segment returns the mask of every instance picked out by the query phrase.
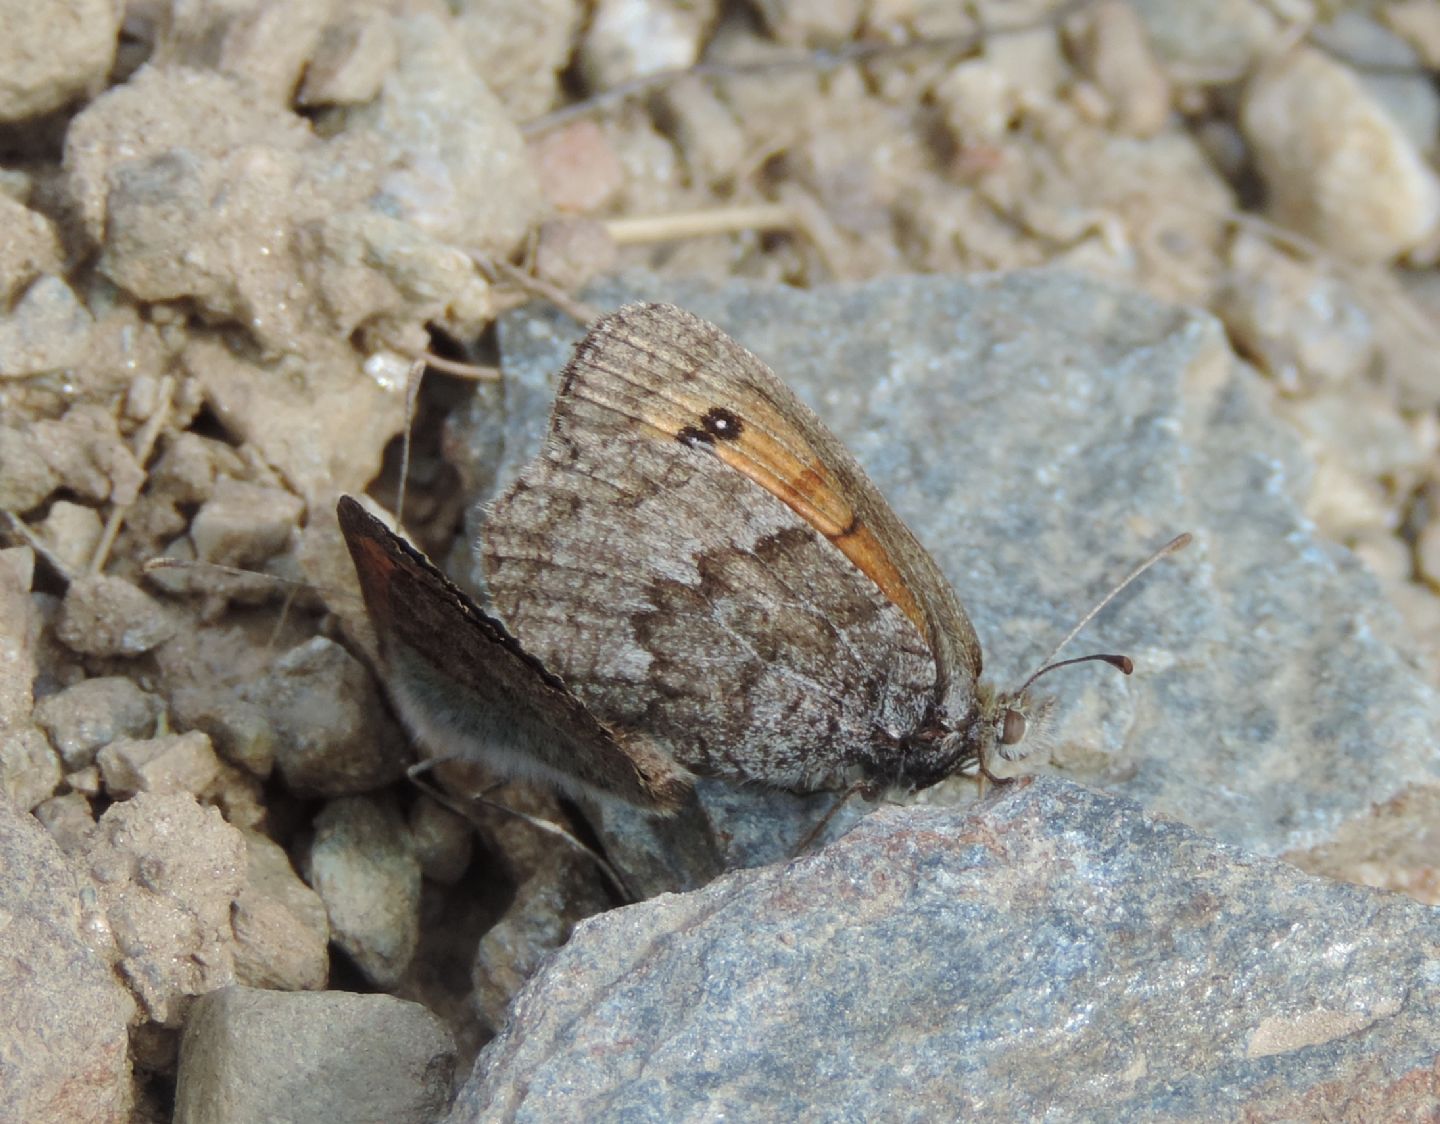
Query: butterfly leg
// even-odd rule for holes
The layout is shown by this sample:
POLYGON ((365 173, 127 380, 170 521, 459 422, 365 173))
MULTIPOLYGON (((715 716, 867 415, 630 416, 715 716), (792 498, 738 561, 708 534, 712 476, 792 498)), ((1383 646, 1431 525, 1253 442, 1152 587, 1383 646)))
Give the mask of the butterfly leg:
POLYGON ((861 780, 853 783, 840 793, 836 800, 823 816, 806 834, 801 841, 792 851, 791 858, 797 858, 806 852, 824 832, 836 815, 852 796, 859 794, 867 801, 873 801, 881 795, 882 787, 871 780, 861 780))

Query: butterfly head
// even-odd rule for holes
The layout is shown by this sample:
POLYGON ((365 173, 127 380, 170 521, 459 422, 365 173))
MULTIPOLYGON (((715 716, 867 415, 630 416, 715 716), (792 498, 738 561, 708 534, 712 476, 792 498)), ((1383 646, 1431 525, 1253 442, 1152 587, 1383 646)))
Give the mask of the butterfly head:
POLYGON ((1053 697, 1033 695, 1026 687, 1013 692, 997 693, 989 690, 987 704, 982 709, 980 738, 977 756, 978 762, 983 764, 996 757, 1006 761, 1018 761, 1044 748, 1049 743, 1055 702, 1053 697))

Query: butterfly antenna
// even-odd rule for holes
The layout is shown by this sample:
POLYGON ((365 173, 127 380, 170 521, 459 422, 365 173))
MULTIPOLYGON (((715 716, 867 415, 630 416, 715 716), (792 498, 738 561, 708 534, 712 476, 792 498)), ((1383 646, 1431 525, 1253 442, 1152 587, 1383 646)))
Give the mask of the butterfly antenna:
POLYGON ((1114 654, 1096 654, 1056 661, 1056 656, 1104 609, 1125 589, 1160 560, 1185 548, 1194 537, 1188 532, 1177 536, 1161 547, 1136 566, 1084 615, 1065 637, 1054 647, 1038 669, 1022 684, 1021 693, 1043 675, 1058 668, 1084 662, 1097 661, 1108 663, 1128 676, 1133 670, 1133 663, 1127 656, 1114 654))
POLYGON ((408 482, 411 454, 412 434, 417 407, 418 398, 426 368, 426 360, 416 359, 407 373, 400 473, 396 514, 396 527, 402 527, 408 482))

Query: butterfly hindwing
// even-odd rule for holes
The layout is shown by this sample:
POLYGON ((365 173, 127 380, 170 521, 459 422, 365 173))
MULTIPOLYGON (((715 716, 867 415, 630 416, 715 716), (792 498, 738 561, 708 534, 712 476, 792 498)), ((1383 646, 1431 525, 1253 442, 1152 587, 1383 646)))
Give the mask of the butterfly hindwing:
POLYGON ((358 574, 367 610, 379 636, 387 683, 403 719, 434 753, 480 759, 504 774, 537 777, 569 790, 602 794, 657 812, 678 809, 690 792, 689 775, 644 735, 622 736, 597 718, 568 686, 418 552, 350 497, 341 497, 336 512, 358 574))

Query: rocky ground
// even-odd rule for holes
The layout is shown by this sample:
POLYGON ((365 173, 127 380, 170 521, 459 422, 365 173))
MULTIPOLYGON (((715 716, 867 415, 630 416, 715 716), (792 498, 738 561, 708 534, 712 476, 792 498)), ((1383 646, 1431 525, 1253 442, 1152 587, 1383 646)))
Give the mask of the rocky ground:
MULTIPOLYGON (((872 1116, 902 1089, 942 1117, 1394 1118, 1436 1106, 1435 942, 1440 806, 1437 719, 1440 241, 1440 6, 1426 0, 998 3, 665 0, 21 5, 0 9, 0 517, 0 929, 0 1117, 33 1120, 437 1119, 459 1089, 453 1119, 791 1115, 786 1096, 872 1116), (509 784, 489 799, 569 826, 606 849, 633 895, 693 891, 628 908, 590 860, 511 813, 433 798, 403 779, 414 754, 372 673, 373 643, 332 513, 339 493, 366 493, 395 509, 410 364, 433 360, 415 411, 405 523, 459 581, 470 581, 474 509, 532 452, 578 298, 605 309, 635 294, 694 307, 764 355, 838 429, 954 581, 1002 678, 1020 674, 1114 574, 1177 529, 1198 541, 1097 624, 1096 643, 1136 656, 1136 678, 1077 675, 1061 692, 1062 735, 1027 771, 1056 775, 978 803, 968 780, 929 793, 930 810, 891 811, 796 867, 717 873, 785 857, 826 803, 712 786, 705 830, 655 828, 509 784), (470 1068, 539 964, 595 913, 513 1009, 518 1019, 470 1068)), ((487 789, 487 779, 440 770, 450 792, 487 789)))

